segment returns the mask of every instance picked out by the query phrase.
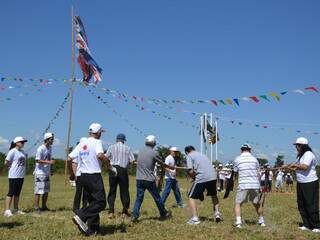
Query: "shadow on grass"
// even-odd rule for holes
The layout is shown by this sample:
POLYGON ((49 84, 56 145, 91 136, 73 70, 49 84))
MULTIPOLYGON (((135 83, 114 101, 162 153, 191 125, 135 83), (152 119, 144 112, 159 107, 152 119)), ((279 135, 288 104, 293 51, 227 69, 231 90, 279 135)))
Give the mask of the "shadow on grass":
POLYGON ((100 231, 99 235, 103 236, 108 235, 114 234, 115 232, 119 231, 123 233, 126 233, 127 231, 127 225, 123 223, 119 224, 113 224, 100 226, 100 231))
POLYGON ((13 229, 11 228, 22 226, 23 224, 22 222, 18 222, 14 221, 16 222, 1 223, 0 224, 0 228, 2 228, 13 229))
MULTIPOLYGON (((202 222, 206 222, 204 221, 211 222, 215 222, 215 219, 213 218, 203 217, 199 217, 199 220, 202 222)), ((219 221, 222 222, 223 222, 223 220, 219 221)))
POLYGON ((258 222, 254 220, 246 220, 244 221, 246 225, 258 225, 258 222))

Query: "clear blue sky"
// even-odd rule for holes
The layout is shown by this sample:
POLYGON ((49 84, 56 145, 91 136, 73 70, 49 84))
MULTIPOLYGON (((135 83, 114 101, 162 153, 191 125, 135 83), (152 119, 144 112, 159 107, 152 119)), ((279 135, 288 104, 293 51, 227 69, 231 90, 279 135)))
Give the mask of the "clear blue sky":
MULTIPOLYGON (((130 93, 134 95, 172 99, 181 98, 224 98, 257 95, 272 91, 301 88, 311 85, 319 86, 320 26, 320 1, 289 1, 223 1, 147 0, 133 1, 129 0, 105 1, 28 1, 6 0, 1 3, 0 16, 1 39, 0 76, 59 78, 71 78, 71 27, 70 6, 74 4, 76 13, 80 15, 85 25, 92 54, 104 70, 102 86, 130 93)), ((213 107, 209 105, 185 105, 185 109, 201 112, 211 112, 228 118, 254 120, 258 122, 290 123, 293 129, 319 131, 319 96, 314 94, 303 96, 291 94, 282 98, 280 103, 243 104, 239 107, 213 107), (318 124, 314 126, 305 126, 300 123, 318 124)), ((6 140, 11 140, 17 135, 23 135, 32 142, 43 130, 66 94, 67 85, 50 87, 42 92, 0 103, 1 116, 0 121, 0 150, 4 151, 7 147, 6 140)), ((225 162, 231 160, 238 154, 240 144, 248 140, 260 143, 255 149, 255 154, 265 154, 272 162, 276 154, 283 151, 287 163, 293 161, 295 152, 291 144, 299 134, 293 132, 234 125, 221 121, 218 126, 223 136, 219 144, 220 159, 225 162)), ((123 131, 127 136, 129 145, 136 149, 143 145, 145 139, 83 89, 76 88, 72 142, 87 134, 88 125, 92 122, 101 122, 108 132, 102 139, 106 142, 113 142, 116 134, 123 131)), ((197 132, 174 121, 165 120, 146 112, 138 111, 134 106, 106 97, 115 108, 145 132, 156 135, 162 143, 182 148, 189 143, 199 147, 199 137, 197 132)), ((55 123, 52 130, 59 140, 54 149, 54 156, 62 156, 66 140, 67 115, 65 111, 55 123)), ((150 106, 146 106, 191 123, 198 124, 198 118, 191 115, 163 110, 150 106)), ((319 153, 320 145, 319 136, 306 135, 314 149, 319 153)), ((82 77, 81 70, 76 65, 76 77, 82 77)), ((9 91, 1 92, 1 96, 13 96, 9 91)), ((29 154, 34 154, 35 148, 29 154)))

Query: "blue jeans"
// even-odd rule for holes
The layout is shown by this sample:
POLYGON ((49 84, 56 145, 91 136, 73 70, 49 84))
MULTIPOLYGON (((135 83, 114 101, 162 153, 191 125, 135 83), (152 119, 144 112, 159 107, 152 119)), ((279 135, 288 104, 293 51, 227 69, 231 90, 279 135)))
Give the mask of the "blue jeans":
POLYGON ((162 198, 163 203, 165 203, 170 193, 171 189, 174 191, 175 198, 177 203, 177 205, 183 205, 183 201, 182 200, 180 191, 177 180, 176 179, 172 179, 168 178, 166 180, 166 184, 161 198, 162 198))
POLYGON ((144 193, 147 189, 152 196, 159 210, 161 216, 165 216, 167 212, 160 196, 158 188, 156 187, 156 183, 151 181, 141 180, 136 180, 136 185, 137 189, 136 200, 134 206, 134 208, 132 214, 134 217, 138 218, 140 214, 140 210, 144 197, 144 193))

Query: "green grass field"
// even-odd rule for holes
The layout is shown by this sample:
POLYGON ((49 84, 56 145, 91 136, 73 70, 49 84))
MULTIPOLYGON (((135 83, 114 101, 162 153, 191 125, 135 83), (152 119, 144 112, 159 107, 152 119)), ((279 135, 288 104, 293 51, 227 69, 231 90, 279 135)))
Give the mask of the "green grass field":
MULTIPOLYGON (((220 197, 220 202, 223 221, 218 224, 214 222, 211 204, 211 200, 207 199, 198 205, 202 223, 196 226, 190 226, 185 223, 191 217, 188 208, 180 209, 174 207, 175 201, 172 193, 169 197, 166 207, 172 211, 173 218, 164 222, 158 220, 158 211, 150 195, 146 193, 141 213, 140 222, 134 224, 128 219, 123 220, 120 214, 121 208, 120 199, 118 195, 116 207, 117 217, 113 220, 108 220, 106 210, 101 215, 102 236, 91 237, 95 239, 162 239, 175 239, 179 240, 190 239, 269 239, 320 239, 320 234, 303 232, 298 229, 300 218, 297 208, 295 195, 281 194, 272 193, 267 196, 265 213, 266 227, 261 229, 256 223, 257 219, 253 207, 247 204, 243 208, 242 218, 246 221, 242 230, 233 228, 234 218, 233 208, 234 196, 233 192, 227 200, 222 200, 222 193, 220 197)), ((85 239, 71 221, 73 214, 71 210, 74 192, 74 188, 64 186, 64 177, 60 175, 54 175, 51 181, 51 192, 49 196, 48 206, 52 211, 38 215, 32 212, 33 204, 33 176, 26 177, 21 197, 20 207, 28 213, 23 216, 14 216, 6 219, 3 214, 4 199, 7 193, 8 185, 6 177, 0 177, 1 186, 0 191, 2 210, 0 218, 0 239, 85 239)), ((186 192, 190 184, 183 177, 180 181, 181 191, 184 199, 187 204, 186 192)), ((131 180, 131 207, 134 203, 135 197, 135 180, 132 176, 131 180)), ((108 191, 107 176, 104 177, 106 191, 108 191)))

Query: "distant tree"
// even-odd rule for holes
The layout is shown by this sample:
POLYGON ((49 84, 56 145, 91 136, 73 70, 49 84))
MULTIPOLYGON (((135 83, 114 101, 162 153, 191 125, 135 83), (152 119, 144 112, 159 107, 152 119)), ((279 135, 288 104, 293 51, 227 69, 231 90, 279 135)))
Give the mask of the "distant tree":
POLYGON ((268 160, 264 158, 257 158, 258 162, 259 162, 260 166, 262 166, 268 163, 268 160))
POLYGON ((284 165, 284 155, 278 155, 276 159, 276 161, 274 165, 274 167, 280 167, 284 165))
POLYGON ((4 153, 0 152, 0 173, 4 172, 5 168, 4 163, 6 155, 4 153))

